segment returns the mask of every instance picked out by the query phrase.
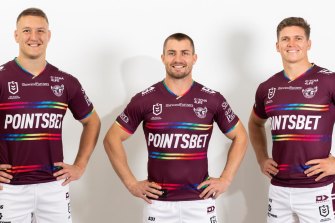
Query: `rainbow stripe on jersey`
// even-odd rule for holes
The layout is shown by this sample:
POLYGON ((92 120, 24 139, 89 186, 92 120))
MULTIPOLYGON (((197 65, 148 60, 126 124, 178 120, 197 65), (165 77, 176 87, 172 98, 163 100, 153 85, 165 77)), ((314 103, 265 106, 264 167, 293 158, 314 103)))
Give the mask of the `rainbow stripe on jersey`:
POLYGON ((318 111, 328 111, 329 109, 329 104, 324 105, 314 104, 279 104, 277 105, 265 106, 265 110, 267 113, 272 111, 289 110, 301 110, 318 111))
POLYGON ((330 135, 314 135, 296 134, 284 134, 280 135, 273 135, 272 137, 273 141, 307 141, 316 142, 320 141, 323 142, 327 142, 331 140, 332 136, 330 135))
POLYGON ((11 141, 21 141, 38 140, 61 140, 61 134, 43 133, 36 133, 34 134, 0 134, 0 140, 11 141))
POLYGON ((207 152, 188 153, 171 153, 153 152, 149 152, 149 158, 155 159, 168 160, 194 160, 207 159, 207 152))
POLYGON ((18 102, 4 103, 0 103, 0 110, 11 110, 18 109, 37 108, 42 108, 40 109, 46 108, 50 108, 61 109, 66 110, 68 106, 67 104, 59 102, 49 101, 42 101, 38 102, 18 102))
POLYGON ((159 123, 155 122, 147 122, 146 124, 145 122, 145 127, 149 129, 178 129, 197 130, 201 130, 205 131, 208 130, 213 127, 213 125, 203 124, 192 123, 184 122, 163 122, 159 123))

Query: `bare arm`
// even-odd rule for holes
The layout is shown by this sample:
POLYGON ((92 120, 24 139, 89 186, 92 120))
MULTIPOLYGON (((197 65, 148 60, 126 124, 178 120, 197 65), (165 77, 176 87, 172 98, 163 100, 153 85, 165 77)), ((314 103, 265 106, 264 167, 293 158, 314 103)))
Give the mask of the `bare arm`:
POLYGON ((260 166, 262 173, 263 173, 271 179, 272 178, 271 174, 274 175, 278 174, 277 164, 273 159, 269 157, 267 150, 267 143, 265 129, 264 125, 267 119, 263 119, 259 118, 252 110, 250 117, 248 126, 249 128, 249 134, 250 140, 255 152, 257 160, 260 166))
POLYGON ((115 171, 123 183, 129 191, 131 193, 135 196, 141 198, 147 202, 152 203, 148 197, 156 198, 163 193, 160 191, 161 187, 153 182, 149 182, 146 180, 142 181, 138 181, 133 174, 128 164, 126 155, 124 147, 122 142, 129 138, 130 134, 121 129, 115 122, 107 133, 104 139, 104 146, 107 154, 115 171))
POLYGON ((83 130, 81 135, 79 147, 77 155, 73 165, 71 165, 61 162, 56 163, 53 165, 62 167, 61 170, 54 173, 54 176, 57 177, 57 180, 64 179, 63 186, 71 182, 71 181, 78 180, 83 174, 86 168, 87 164, 96 144, 98 137, 100 129, 100 120, 96 112, 93 112, 90 116, 80 121, 83 126, 83 130))
POLYGON ((247 147, 247 135, 243 125, 240 121, 234 130, 226 134, 227 137, 232 140, 227 157, 227 161, 224 170, 219 178, 211 178, 201 183, 198 187, 199 190, 202 187, 206 187, 199 197, 206 199, 210 197, 217 198, 221 194, 225 192, 231 183, 236 173, 245 154, 247 147))

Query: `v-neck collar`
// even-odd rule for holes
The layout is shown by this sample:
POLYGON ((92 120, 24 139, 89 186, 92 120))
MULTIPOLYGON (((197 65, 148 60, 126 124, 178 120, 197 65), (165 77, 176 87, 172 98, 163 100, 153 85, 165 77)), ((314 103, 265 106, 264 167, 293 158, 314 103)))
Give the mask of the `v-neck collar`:
POLYGON ((285 78, 289 83, 299 79, 302 77, 303 77, 310 73, 311 69, 312 71, 314 67, 316 67, 314 63, 313 63, 311 67, 310 67, 303 73, 299 75, 295 78, 294 79, 290 79, 286 73, 285 70, 282 71, 285 78))
POLYGON ((183 97, 189 92, 190 92, 194 85, 195 81, 193 80, 192 79, 192 84, 189 89, 184 92, 184 93, 180 95, 175 95, 177 94, 173 93, 171 89, 168 89, 170 88, 166 85, 165 80, 165 78, 162 82, 164 87, 170 95, 171 95, 177 98, 175 99, 177 100, 183 97))
POLYGON ((48 62, 46 62, 46 64, 43 70, 37 75, 35 75, 31 73, 27 70, 18 62, 17 57, 15 57, 14 60, 15 64, 23 71, 30 76, 31 76, 32 79, 34 79, 40 76, 46 69, 48 65, 48 62))

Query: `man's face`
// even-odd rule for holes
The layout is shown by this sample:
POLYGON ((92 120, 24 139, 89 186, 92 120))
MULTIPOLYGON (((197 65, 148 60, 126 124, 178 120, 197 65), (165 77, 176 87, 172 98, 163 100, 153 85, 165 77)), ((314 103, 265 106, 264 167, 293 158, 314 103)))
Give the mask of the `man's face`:
POLYGON ((48 28, 48 23, 44 18, 37 16, 24 16, 19 19, 17 24, 17 28, 14 33, 16 41, 19 45, 20 56, 29 59, 37 59, 41 57, 45 57, 46 53, 46 49, 51 36, 51 34, 48 28))
POLYGON ((296 26, 289 26, 291 27, 286 27, 280 31, 278 39, 278 41, 276 44, 277 51, 281 54, 283 61, 287 63, 294 63, 302 61, 308 61, 308 57, 307 52, 310 48, 311 46, 311 42, 307 37, 303 28, 296 26))
POLYGON ((169 39, 166 44, 163 55, 161 57, 163 62, 165 66, 166 72, 171 78, 177 79, 181 79, 186 77, 192 73, 193 64, 197 61, 197 55, 193 53, 193 49, 190 41, 186 39, 179 41, 175 39, 169 39))

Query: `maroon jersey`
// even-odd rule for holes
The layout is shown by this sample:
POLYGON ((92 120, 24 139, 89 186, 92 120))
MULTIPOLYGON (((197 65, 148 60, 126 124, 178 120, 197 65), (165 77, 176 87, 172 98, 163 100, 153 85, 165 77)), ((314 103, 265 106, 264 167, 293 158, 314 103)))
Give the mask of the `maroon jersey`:
POLYGON ((273 145, 272 154, 274 159, 278 164, 279 173, 270 181, 274 185, 289 187, 320 187, 331 183, 335 180, 334 176, 328 176, 317 182, 314 179, 318 176, 309 177, 303 172, 310 167, 305 165, 306 162, 313 159, 320 159, 328 157, 331 149, 331 142, 335 113, 334 107, 335 97, 335 74, 326 69, 314 65, 311 69, 296 79, 291 81, 285 76, 284 71, 277 73, 259 86, 256 95, 256 102, 254 106, 254 112, 261 118, 265 119, 270 118, 273 145))
POLYGON ((47 64, 44 71, 36 77, 27 72, 22 68, 13 60, 0 67, 0 164, 12 164, 12 169, 7 171, 14 176, 10 184, 30 184, 54 181, 53 173, 56 169, 53 165, 54 162, 63 162, 62 139, 62 121, 68 107, 73 114, 74 118, 80 120, 88 116, 93 110, 93 106, 81 86, 77 79, 70 75, 61 71, 52 65, 47 64))
POLYGON ((182 96, 177 96, 172 93, 163 82, 159 82, 142 92, 134 96, 124 111, 117 119, 117 122, 126 132, 133 133, 142 121, 148 150, 148 180, 161 185, 164 193, 158 200, 178 201, 185 200, 198 200, 201 190, 197 190, 197 186, 208 177, 208 164, 207 157, 208 145, 211 137, 214 121, 216 122, 223 133, 227 133, 233 129, 238 122, 238 118, 233 112, 223 96, 219 93, 207 88, 195 81, 191 88, 182 96))

